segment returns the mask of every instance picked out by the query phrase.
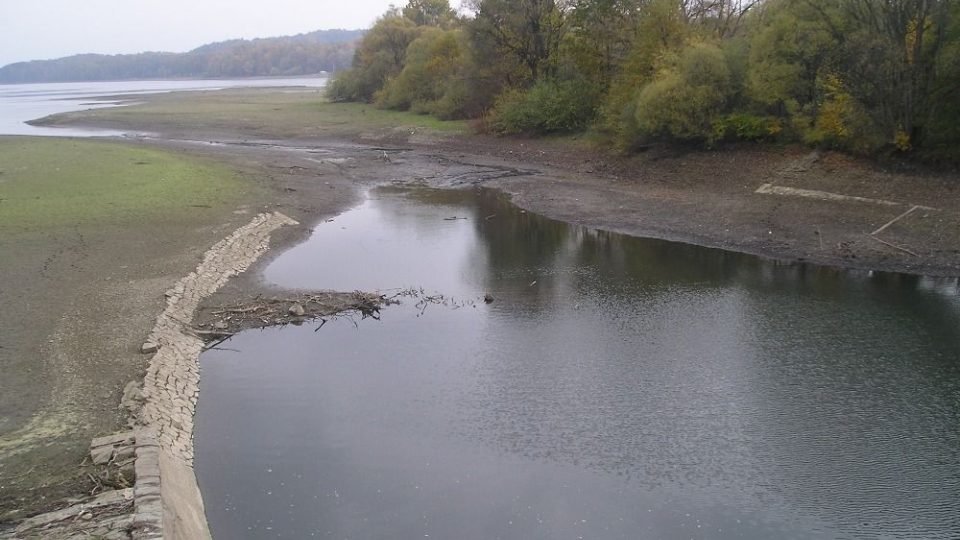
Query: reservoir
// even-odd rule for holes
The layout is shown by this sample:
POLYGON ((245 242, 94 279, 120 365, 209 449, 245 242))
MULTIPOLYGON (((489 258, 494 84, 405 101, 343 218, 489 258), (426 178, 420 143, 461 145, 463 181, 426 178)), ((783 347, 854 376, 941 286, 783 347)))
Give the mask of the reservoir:
POLYGON ((61 113, 122 105, 134 101, 137 96, 170 92, 209 91, 237 88, 301 87, 321 90, 327 82, 327 77, 301 77, 297 78, 221 79, 213 80, 147 80, 22 84, 0 85, 0 135, 67 136, 84 137, 133 135, 119 131, 96 129, 34 126, 25 122, 61 113))
POLYGON ((196 470, 215 538, 459 539, 956 538, 960 527, 960 291, 957 280, 850 271, 775 261, 694 246, 635 238, 556 222, 518 209, 492 190, 447 191, 379 188, 358 207, 316 227, 310 240, 282 254, 265 269, 264 279, 290 288, 379 291, 398 300, 374 318, 346 317, 304 325, 245 332, 204 355, 196 429, 196 470))

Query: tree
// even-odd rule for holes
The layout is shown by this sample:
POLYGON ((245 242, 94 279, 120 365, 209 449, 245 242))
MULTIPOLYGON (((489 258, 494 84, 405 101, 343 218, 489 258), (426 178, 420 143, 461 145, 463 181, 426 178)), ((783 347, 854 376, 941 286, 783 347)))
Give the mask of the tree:
POLYGON ((527 70, 525 83, 529 85, 543 76, 549 77, 553 75, 557 59, 557 52, 566 27, 566 17, 561 4, 556 0, 473 0, 472 6, 475 15, 470 25, 471 36, 481 49, 490 45, 502 56, 511 56, 527 70))
POLYGON ((712 142, 718 135, 720 117, 724 113, 732 92, 730 71, 722 51, 715 44, 697 43, 683 50, 670 68, 661 72, 653 82, 645 87, 638 96, 636 106, 636 116, 639 132, 649 138, 663 137, 685 141, 701 141, 712 142))
POLYGON ((925 135, 925 126, 933 120, 933 114, 937 109, 936 102, 932 99, 938 64, 945 47, 952 0, 802 0, 820 15, 820 22, 833 33, 840 46, 836 58, 837 66, 850 91, 884 133, 888 141, 903 150, 922 145, 925 135))
POLYGON ((569 19, 569 29, 564 52, 580 73, 592 79, 605 91, 629 51, 639 25, 642 0, 575 0, 569 19))
POLYGON ((10 83, 179 77, 211 77, 249 75, 253 76, 314 74, 323 71, 334 71, 348 64, 362 31, 317 31, 296 36, 248 40, 233 40, 205 45, 186 53, 147 53, 120 55, 80 55, 53 60, 17 63, 0 68, 0 82, 10 83))
POLYGON ((388 108, 404 110, 411 109, 417 112, 434 114, 443 118, 463 117, 462 105, 459 101, 464 92, 462 72, 464 66, 463 51, 465 47, 461 30, 444 30, 437 28, 426 28, 420 37, 411 43, 407 50, 405 66, 399 75, 389 81, 377 98, 378 105, 388 108))
POLYGON ((365 35, 356 51, 351 69, 341 73, 333 80, 328 88, 328 96, 335 100, 361 101, 372 102, 377 91, 381 90, 390 78, 394 77, 402 71, 408 46, 419 36, 421 29, 394 8, 383 15, 365 35))
MULTIPOLYGON (((354 68, 331 83, 331 96, 377 102, 379 106, 412 110, 448 117, 484 117, 492 130, 505 133, 545 133, 598 127, 621 149, 665 139, 712 143, 722 138, 791 140, 872 154, 885 147, 955 158, 960 145, 960 101, 954 99, 960 78, 960 2, 956 0, 467 0, 474 17, 458 19, 445 0, 411 0, 402 10, 394 8, 381 18, 356 50, 354 68)), ((224 63, 229 68, 258 70, 281 63, 266 51, 250 56, 239 55, 224 63)))
POLYGON ((447 27, 456 19, 456 14, 450 7, 448 0, 409 0, 407 6, 403 8, 402 12, 403 16, 412 21, 419 26, 447 27))
POLYGON ((645 0, 639 7, 638 24, 631 40, 628 52, 617 68, 601 110, 603 127, 612 137, 616 146, 626 151, 637 142, 636 99, 639 92, 654 79, 665 57, 676 54, 691 37, 691 29, 677 0, 645 0))
POLYGON ((960 87, 960 3, 954 3, 950 10, 944 40, 945 44, 937 62, 935 77, 929 97, 931 103, 930 120, 925 127, 923 152, 928 159, 957 163, 960 153, 960 100, 956 97, 960 87))
POLYGON ((803 2, 792 0, 773 0, 769 5, 751 36, 747 78, 747 85, 749 96, 778 116, 784 117, 804 111, 815 117, 816 111, 811 109, 817 102, 817 80, 832 67, 832 56, 839 45, 834 35, 819 20, 816 12, 803 2))
POLYGON ((726 38, 735 35, 740 29, 746 15, 752 10, 762 4, 762 0, 680 0, 682 10, 689 22, 701 25, 711 30, 717 38, 726 38))

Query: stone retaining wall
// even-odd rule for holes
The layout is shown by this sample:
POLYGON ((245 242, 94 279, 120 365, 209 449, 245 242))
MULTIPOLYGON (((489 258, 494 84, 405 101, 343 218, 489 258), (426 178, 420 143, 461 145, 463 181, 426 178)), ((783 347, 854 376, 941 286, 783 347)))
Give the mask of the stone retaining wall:
POLYGON ((131 538, 138 540, 163 538, 163 507, 161 497, 161 473, 159 463, 159 444, 156 437, 156 430, 152 428, 141 428, 136 435, 135 449, 136 459, 135 463, 134 512, 131 527, 131 538))
POLYGON ((151 474, 146 478, 159 480, 159 486, 148 483, 141 485, 137 475, 138 487, 146 498, 138 501, 137 514, 142 520, 142 538, 201 539, 210 537, 203 509, 203 503, 193 470, 193 437, 194 417, 199 388, 199 358, 204 342, 191 331, 190 324, 201 301, 214 293, 232 277, 246 270, 268 249, 271 234, 281 226, 298 224, 294 220, 280 213, 265 213, 257 216, 251 221, 211 248, 195 271, 182 279, 167 294, 167 308, 159 315, 154 329, 142 350, 153 354, 144 381, 141 420, 155 437, 156 446, 145 444, 137 449, 139 474, 141 452, 151 465, 142 467, 151 474), (156 517, 155 495, 158 486, 162 510, 162 522, 158 525, 150 520, 156 517), (156 469, 152 460, 156 454, 156 469))

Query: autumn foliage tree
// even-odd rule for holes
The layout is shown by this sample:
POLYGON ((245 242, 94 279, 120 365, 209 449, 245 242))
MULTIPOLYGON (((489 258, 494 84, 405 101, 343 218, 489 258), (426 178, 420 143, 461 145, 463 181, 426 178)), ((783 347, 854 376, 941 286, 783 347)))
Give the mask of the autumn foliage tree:
POLYGON ((481 116, 494 132, 537 134, 592 130, 622 151, 665 140, 713 146, 731 140, 791 141, 873 155, 893 153, 960 163, 960 101, 955 98, 960 72, 960 1, 948 0, 469 0, 459 16, 445 0, 411 0, 404 8, 391 10, 374 25, 358 48, 352 67, 331 84, 331 98, 370 101, 381 107, 415 111, 448 118, 481 116))
POLYGON ((355 52, 352 68, 343 72, 331 82, 329 94, 336 100, 362 101, 369 102, 373 100, 375 94, 384 87, 391 78, 395 77, 403 70, 407 49, 420 35, 422 28, 393 8, 378 19, 372 28, 365 35, 355 52))

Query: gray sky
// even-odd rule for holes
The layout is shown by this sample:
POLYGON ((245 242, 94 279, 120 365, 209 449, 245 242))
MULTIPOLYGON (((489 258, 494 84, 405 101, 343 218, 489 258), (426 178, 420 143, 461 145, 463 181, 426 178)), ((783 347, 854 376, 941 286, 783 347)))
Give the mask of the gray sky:
POLYGON ((19 61, 52 58, 87 52, 110 54, 150 51, 182 52, 206 43, 234 38, 270 37, 333 28, 366 28, 393 3, 404 6, 404 0, 267 0, 0 0, 0 66, 19 61))

